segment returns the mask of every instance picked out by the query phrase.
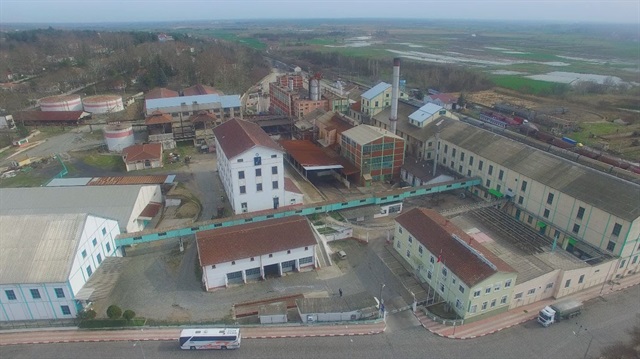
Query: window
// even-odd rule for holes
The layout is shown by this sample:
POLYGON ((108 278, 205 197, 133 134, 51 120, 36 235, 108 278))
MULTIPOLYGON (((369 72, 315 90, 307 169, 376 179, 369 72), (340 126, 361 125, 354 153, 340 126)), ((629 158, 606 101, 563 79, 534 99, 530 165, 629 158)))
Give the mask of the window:
POLYGON ((278 174, 278 168, 277 166, 273 166, 271 170, 272 174, 278 174))
POLYGON ((431 255, 430 258, 431 259, 429 260, 431 264, 432 262, 432 264, 435 263, 435 260, 433 255, 431 255))
POLYGON ((258 183, 257 185, 256 183, 256 191, 261 192, 263 189, 262 183, 258 183))
POLYGON ((549 193, 547 199, 547 204, 551 205, 553 203, 554 195, 553 193, 549 193))
POLYGON ((102 228, 102 234, 103 236, 107 234, 105 233, 107 233, 106 228, 102 228))
POLYGON ((407 258, 410 258, 411 255, 410 250, 407 250, 406 253, 407 258))
POLYGON ((576 218, 579 219, 583 219, 584 214, 585 212, 585 208, 581 207, 579 207, 579 210, 578 210, 576 218))
POLYGON ((613 252, 615 248, 616 243, 612 241, 609 241, 607 246, 607 250, 613 252))
POLYGON ((543 213, 543 217, 545 218, 549 218, 550 212, 550 210, 549 209, 545 209, 543 213))
POLYGON ((71 312, 69 306, 66 305, 62 305, 61 308, 62 314, 65 315, 71 315, 71 312))
POLYGON ((418 249, 419 254, 422 256, 423 252, 423 247, 421 246, 419 246, 418 249))
POLYGON ((269 254, 269 258, 272 258, 273 256, 273 254, 269 254))
POLYGON ((257 154, 254 158, 254 165, 257 166, 261 165, 261 157, 258 155, 257 154))
POLYGON ((521 191, 524 192, 525 192, 527 187, 527 183, 526 181, 522 181, 521 187, 521 191))
POLYGON ((243 171, 239 171, 238 174, 238 178, 241 179, 245 179, 245 172, 243 171))
POLYGON ((493 170, 493 166, 491 165, 489 165, 488 170, 488 175, 492 175, 493 170))
POLYGON ((107 254, 108 253, 112 252, 111 251, 111 247, 110 243, 107 242, 105 246, 107 254))
POLYGON ((427 274, 427 278, 430 279, 432 278, 432 274, 431 270, 428 270, 427 274))
POLYGON ((439 284, 439 288, 441 293, 444 293, 445 287, 443 283, 441 281, 439 284))
POLYGON ((503 170, 499 170, 498 180, 499 178, 499 180, 503 180, 504 172, 503 170))
POLYGON ((255 176, 257 177, 261 177, 262 175, 261 170, 262 169, 259 168, 255 169, 255 176))
POLYGON ((527 293, 527 295, 531 295, 535 294, 536 289, 534 288, 530 289, 527 293))
POLYGON ((101 265, 102 259, 102 257, 100 253, 98 253, 96 257, 96 259, 99 265, 100 263, 101 265))
POLYGON ((566 280, 565 284, 565 288, 566 288, 570 287, 571 281, 571 279, 567 279, 569 280, 566 280))
POLYGON ((479 289, 475 291, 474 290, 473 297, 475 298, 479 297, 481 294, 481 290, 479 289))
POLYGON ((216 269, 216 265, 212 265, 211 267, 212 269, 216 269))
POLYGON ((454 148, 452 148, 452 157, 455 158, 456 154, 456 149, 454 148))
POLYGON ((467 170, 467 177, 471 177, 471 174, 472 176, 471 170, 467 170))
POLYGON ((241 208, 243 212, 246 212, 248 208, 247 206, 247 202, 242 202, 241 204, 241 208))
POLYGON ((399 250, 401 247, 401 243, 398 239, 396 242, 396 246, 399 250))
POLYGON ((626 262, 626 260, 622 260, 620 264, 619 268, 623 268, 626 262))
POLYGON ((240 186, 239 188, 240 194, 245 194, 246 192, 246 186, 242 185, 244 186, 240 186))
POLYGON ((97 242, 98 243, 96 238, 95 237, 92 241, 92 243, 94 247, 97 246, 97 242))
POLYGON ((237 161, 238 163, 242 163, 243 161, 243 159, 238 159, 237 161))
POLYGON ((583 283, 584 279, 584 274, 580 276, 579 279, 578 284, 579 284, 583 283))
POLYGON ((444 149, 444 153, 447 154, 448 150, 448 146, 449 145, 445 144, 444 149))
POLYGON ((442 268, 442 272, 441 270, 443 276, 446 277, 448 272, 446 268, 442 268))
POLYGON ((612 233, 613 236, 619 236, 622 228, 622 225, 618 223, 615 223, 614 226, 612 233))
POLYGON ((497 299, 493 299, 492 298, 490 307, 492 308, 496 306, 497 299))
POLYGON ((291 254, 291 250, 287 250, 287 254, 291 254))
POLYGON ((523 196, 519 196, 518 203, 518 204, 522 205, 524 200, 524 197, 523 196))
POLYGON ((307 246, 305 246, 305 251, 307 251, 309 247, 307 246))
POLYGON ((481 310, 483 311, 487 309, 487 304, 489 303, 485 301, 485 302, 482 303, 481 310))
POLYGON ((636 255, 632 260, 631 264, 635 264, 636 263, 638 259, 638 255, 636 255))
POLYGON ((5 294, 6 294, 8 300, 16 300, 17 298, 15 294, 14 290, 5 290, 5 294))
POLYGON ((408 238, 408 241, 411 245, 412 241, 412 237, 410 235, 408 238))
POLYGON ((507 296, 503 296, 500 301, 500 304, 506 304, 507 298, 507 296))
POLYGON ((465 289, 462 285, 459 285, 459 291, 462 293, 464 293, 465 289))
POLYGON ((55 288, 54 290, 57 298, 65 298, 65 296, 64 292, 62 288, 55 288))
POLYGON ((553 288, 554 283, 552 282, 551 282, 547 284, 545 288, 545 289, 549 289, 553 288))
POLYGON ((250 261, 255 261, 255 259, 256 258, 252 257, 251 256, 250 261))
POLYGON ((278 181, 272 181, 272 185, 273 189, 277 189, 279 188, 278 181))
POLYGON ((460 157, 460 161, 464 161, 465 153, 463 152, 461 152, 460 157))
POLYGON ((477 305, 472 305, 470 308, 469 313, 475 313, 477 310, 477 305))
POLYGON ((453 275, 452 277, 452 283, 455 284, 456 284, 457 280, 453 275))
POLYGON ((483 168, 483 162, 484 161, 480 160, 478 166, 478 170, 482 170, 483 168))
POLYGON ((494 286, 494 291, 499 291, 501 288, 501 283, 496 283, 494 286))
POLYGON ((533 220, 533 217, 530 215, 529 214, 527 221, 528 224, 532 224, 533 220))
POLYGON ((491 287, 487 287, 485 290, 485 294, 489 294, 491 291, 491 287))
POLYGON ((90 277, 92 274, 92 269, 90 265, 86 267, 87 276, 90 277))
POLYGON ((82 257, 83 259, 87 257, 87 252, 88 251, 84 250, 82 252, 82 257))
POLYGON ((580 225, 576 224, 574 224, 572 231, 574 233, 578 233, 580 229, 580 225))
POLYGON ((455 305, 457 309, 462 309, 462 302, 458 299, 456 297, 456 303, 455 305))
POLYGON ((524 293, 521 292, 517 293, 514 297, 514 299, 519 299, 524 295, 522 294, 524 293))
POLYGON ((469 165, 472 166, 474 161, 474 157, 472 156, 470 156, 469 161, 469 165))
POLYGON ((233 261, 232 260, 231 265, 235 265, 236 263, 237 262, 233 261))
POLYGON ((489 188, 491 187, 491 181, 488 179, 486 179, 486 187, 489 188))
POLYGON ((505 282, 505 283, 504 287, 507 288, 511 287, 512 281, 511 279, 507 279, 505 282))
POLYGON ((272 153, 271 158, 277 158, 277 154, 273 154, 272 153))

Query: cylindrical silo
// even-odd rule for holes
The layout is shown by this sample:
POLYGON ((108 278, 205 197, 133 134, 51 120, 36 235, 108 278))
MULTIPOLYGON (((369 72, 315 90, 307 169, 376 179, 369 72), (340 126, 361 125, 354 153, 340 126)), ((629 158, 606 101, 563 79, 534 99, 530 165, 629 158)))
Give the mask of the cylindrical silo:
POLYGON ((84 111, 89 112, 93 114, 99 114, 119 112, 124 110, 124 106, 123 104, 122 97, 118 95, 99 95, 95 96, 87 97, 82 100, 84 107, 84 111))
POLYGON ((310 82, 310 97, 312 101, 319 101, 320 99, 320 89, 319 80, 316 78, 312 78, 310 82))
POLYGON ((129 124, 125 124, 118 123, 114 124, 109 124, 105 126, 104 130, 104 134, 107 147, 110 152, 121 152, 125 148, 134 145, 134 134, 132 126, 129 124))
POLYGON ((52 96, 43 98, 39 100, 40 107, 41 111, 82 111, 83 109, 81 98, 79 95, 61 95, 57 96, 52 96))

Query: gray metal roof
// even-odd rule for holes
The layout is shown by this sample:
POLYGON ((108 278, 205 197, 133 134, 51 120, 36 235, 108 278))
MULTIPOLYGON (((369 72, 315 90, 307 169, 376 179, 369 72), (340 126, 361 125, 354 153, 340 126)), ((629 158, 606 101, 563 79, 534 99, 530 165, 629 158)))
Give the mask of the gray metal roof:
POLYGON ((499 135, 459 121, 451 120, 445 120, 441 127, 441 138, 488 159, 525 176, 544 184, 554 189, 630 222, 640 217, 640 185, 632 183, 553 155, 499 135))
MULTIPOLYGON (((442 117, 440 117, 430 122, 423 127, 418 127, 409 123, 408 117, 418 109, 418 107, 399 100, 398 109, 397 133, 402 133, 407 134, 423 142, 435 136, 437 129, 436 125, 442 117)), ((389 129, 390 123, 389 119, 391 110, 388 108, 373 116, 376 120, 386 124, 389 129)))
POLYGON ((69 214, 61 214, 57 213, 46 215, 0 215, 0 227, 2 231, 0 238, 0 284, 45 283, 64 282, 68 280, 72 264, 87 216, 85 213, 69 214))
POLYGON ((361 97, 370 100, 372 99, 384 91, 390 88, 391 88, 392 85, 384 82, 381 82, 376 85, 362 94, 361 97))
MULTIPOLYGON (((350 295, 346 295, 342 297, 320 298, 308 298, 296 299, 296 303, 299 309, 300 313, 306 314, 313 313, 345 313, 375 307, 377 303, 373 296, 367 292, 362 292, 350 295)), ((344 290, 347 292, 348 288, 344 290)))
POLYGON ((187 105, 191 105, 195 102, 201 105, 212 103, 220 103, 223 108, 241 107, 240 96, 238 95, 226 95, 209 94, 205 95, 184 96, 152 99, 145 100, 147 112, 168 107, 181 106, 182 102, 187 105))
POLYGON ((92 179, 92 177, 82 177, 80 178, 55 178, 50 181, 47 185, 49 187, 54 187, 75 186, 84 186, 88 184, 92 179))
POLYGON ((428 103, 421 107, 409 116, 409 118, 415 121, 422 123, 428 118, 439 112, 443 107, 432 103, 428 103))
POLYGON ((347 137, 351 139, 360 145, 364 145, 376 140, 377 139, 385 136, 399 139, 403 139, 398 136, 387 130, 382 129, 377 127, 366 125, 360 125, 343 132, 342 135, 347 137))
POLYGON ((158 185, 117 185, 113 186, 91 186, 57 187, 9 188, 0 189, 0 214, 45 214, 78 213, 88 213, 102 217, 117 220, 122 232, 126 231, 134 206, 140 191, 144 187, 153 187, 158 185))

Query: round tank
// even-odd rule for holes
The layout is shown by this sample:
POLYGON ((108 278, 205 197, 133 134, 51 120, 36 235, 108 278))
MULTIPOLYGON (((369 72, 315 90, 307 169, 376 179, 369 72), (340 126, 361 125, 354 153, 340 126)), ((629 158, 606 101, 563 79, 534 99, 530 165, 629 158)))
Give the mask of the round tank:
POLYGON ((320 89, 319 80, 315 78, 312 78, 310 82, 310 94, 311 100, 315 101, 319 101, 320 99, 320 89))
POLYGON ((134 134, 132 126, 128 124, 119 124, 108 124, 104 129, 104 135, 108 150, 111 152, 121 152, 125 148, 134 145, 134 134))
POLYGON ((83 109, 81 98, 79 95, 60 95, 58 96, 52 96, 41 99, 39 101, 41 111, 82 111, 83 109))
POLYGON ((84 111, 89 112, 93 114, 99 114, 119 112, 124 110, 124 106, 123 104, 122 97, 118 95, 98 95, 96 96, 87 97, 83 99, 84 111))

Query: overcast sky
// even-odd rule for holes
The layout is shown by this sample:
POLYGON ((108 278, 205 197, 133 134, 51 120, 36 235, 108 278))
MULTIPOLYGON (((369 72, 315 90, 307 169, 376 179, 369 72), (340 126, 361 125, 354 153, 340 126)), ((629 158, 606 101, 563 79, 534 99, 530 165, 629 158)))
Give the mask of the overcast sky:
POLYGON ((44 23, 95 22, 173 21, 186 20, 316 18, 400 18, 506 20, 544 20, 574 22, 640 23, 640 0, 602 0, 598 1, 580 0, 407 0, 210 0, 202 1, 180 0, 0 0, 0 23, 18 23, 33 22, 44 23))

